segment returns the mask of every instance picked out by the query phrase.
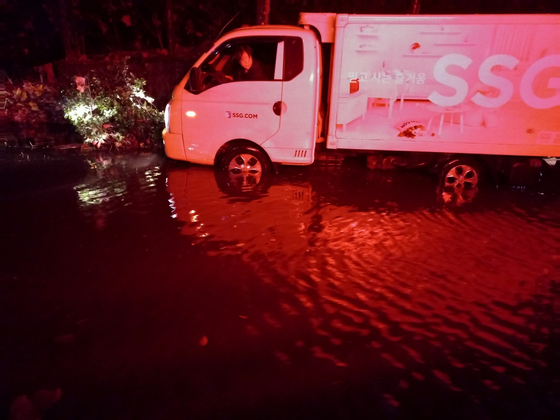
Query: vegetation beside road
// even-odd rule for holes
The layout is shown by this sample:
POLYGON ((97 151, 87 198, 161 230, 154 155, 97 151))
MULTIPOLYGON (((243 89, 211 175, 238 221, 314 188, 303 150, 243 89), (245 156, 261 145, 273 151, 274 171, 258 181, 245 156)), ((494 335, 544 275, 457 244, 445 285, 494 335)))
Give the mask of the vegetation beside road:
POLYGON ((8 79, 6 84, 7 102, 7 116, 12 125, 12 139, 7 141, 11 145, 32 147, 70 142, 83 142, 86 148, 126 149, 151 148, 161 142, 161 131, 163 127, 163 112, 154 105, 154 99, 145 92, 146 80, 132 73, 125 59, 118 62, 110 63, 103 67, 91 67, 80 75, 62 77, 52 84, 42 80, 25 80, 15 81, 8 79))

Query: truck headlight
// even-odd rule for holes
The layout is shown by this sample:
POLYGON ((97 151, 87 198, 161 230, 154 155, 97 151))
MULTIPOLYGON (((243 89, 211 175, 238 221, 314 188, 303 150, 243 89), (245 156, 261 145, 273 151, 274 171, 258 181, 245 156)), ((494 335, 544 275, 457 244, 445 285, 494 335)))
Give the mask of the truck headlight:
POLYGON ((168 133, 169 131, 170 133, 170 124, 169 126, 170 118, 170 103, 168 103, 165 108, 164 117, 165 127, 168 133))

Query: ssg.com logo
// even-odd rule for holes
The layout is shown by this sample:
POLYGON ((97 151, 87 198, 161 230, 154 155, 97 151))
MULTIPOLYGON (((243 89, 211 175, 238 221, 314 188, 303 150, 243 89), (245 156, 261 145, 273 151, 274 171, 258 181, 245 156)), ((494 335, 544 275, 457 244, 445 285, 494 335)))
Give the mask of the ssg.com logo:
POLYGON ((233 118, 258 119, 258 114, 248 113, 244 113, 225 111, 226 118, 233 118))

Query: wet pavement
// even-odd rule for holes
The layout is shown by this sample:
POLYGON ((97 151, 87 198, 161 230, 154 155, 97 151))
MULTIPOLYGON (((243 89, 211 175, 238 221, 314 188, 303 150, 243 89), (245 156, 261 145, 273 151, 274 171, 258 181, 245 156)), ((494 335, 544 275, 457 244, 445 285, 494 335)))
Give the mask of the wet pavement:
POLYGON ((555 181, 533 189, 487 186, 462 207, 443 204, 433 176, 422 172, 369 171, 357 161, 341 167, 283 168, 271 178, 229 181, 207 167, 172 162, 157 154, 83 155, 73 151, 36 153, 0 155, 2 254, 0 281, 0 418, 32 410, 44 419, 531 419, 555 418, 560 411, 560 201, 555 181))

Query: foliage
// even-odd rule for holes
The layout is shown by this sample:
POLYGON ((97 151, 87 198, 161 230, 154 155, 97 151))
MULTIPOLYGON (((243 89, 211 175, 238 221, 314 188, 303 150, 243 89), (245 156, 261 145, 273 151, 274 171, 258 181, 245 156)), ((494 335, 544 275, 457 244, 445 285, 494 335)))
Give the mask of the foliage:
POLYGON ((24 81, 17 83, 9 82, 6 90, 9 116, 11 120, 20 123, 32 124, 59 123, 63 122, 63 112, 58 90, 53 86, 40 82, 35 83, 30 81, 24 81))
POLYGON ((54 84, 48 84, 38 80, 13 80, 8 78, 5 84, 6 119, 9 129, 9 135, 4 139, 2 147, 8 146, 29 147, 33 148, 55 143, 72 141, 75 136, 73 128, 65 118, 59 89, 54 84))
POLYGON ((153 105, 153 98, 146 96, 144 89, 145 80, 134 76, 129 70, 126 64, 114 67, 109 67, 106 75, 98 71, 91 71, 84 77, 74 77, 74 84, 64 90, 64 112, 65 116, 82 136, 85 142, 97 147, 123 148, 148 147, 154 145, 156 140, 160 138, 163 127, 163 113, 153 105))

